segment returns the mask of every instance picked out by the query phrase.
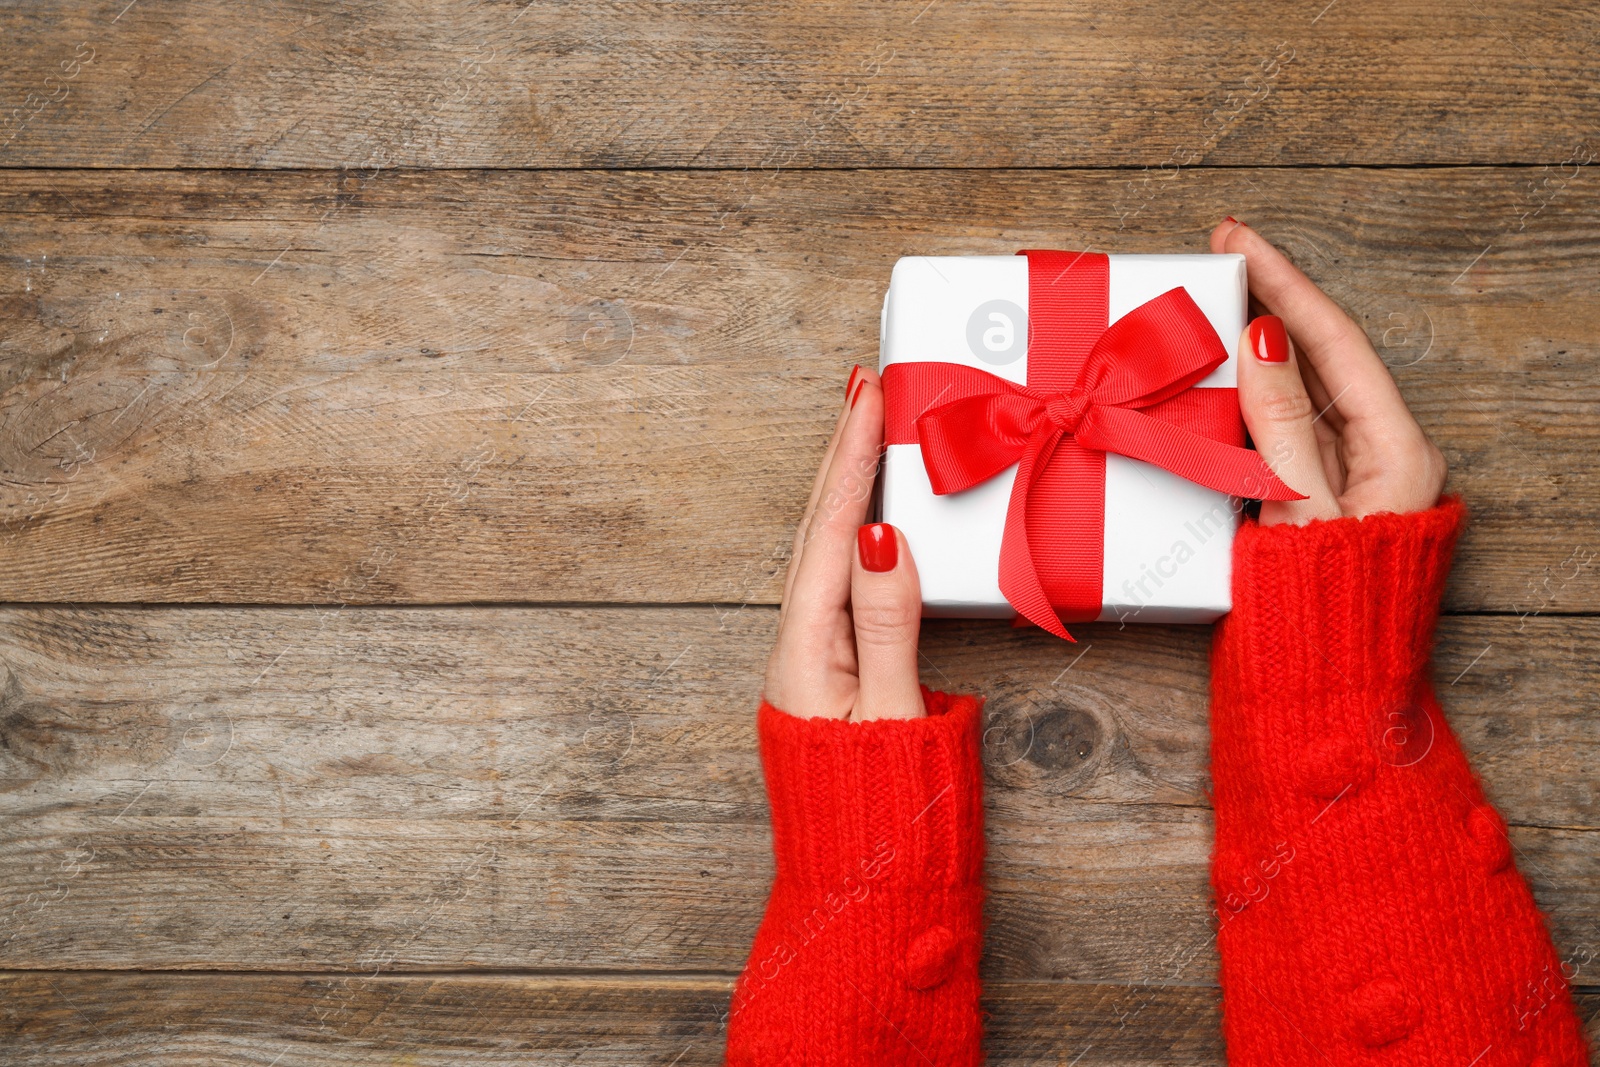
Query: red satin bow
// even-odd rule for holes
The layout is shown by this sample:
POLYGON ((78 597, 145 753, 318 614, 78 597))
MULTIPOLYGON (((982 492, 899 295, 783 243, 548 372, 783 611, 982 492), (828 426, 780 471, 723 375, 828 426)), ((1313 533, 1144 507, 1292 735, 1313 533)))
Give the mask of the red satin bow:
POLYGON ((1019 386, 989 373, 963 365, 921 362, 891 364, 882 374, 891 425, 912 421, 933 491, 941 495, 963 491, 1018 463, 1004 531, 999 570, 1001 591, 1022 616, 1061 637, 1071 640, 1041 583, 1028 535, 1030 499, 1039 478, 1064 438, 1071 436, 1085 449, 1116 453, 1153 464, 1209 488, 1236 496, 1276 500, 1305 499, 1277 478, 1256 452, 1187 429, 1181 422, 1202 427, 1217 425, 1224 404, 1233 423, 1238 422, 1236 393, 1230 389, 1187 391, 1228 358, 1208 320, 1186 291, 1177 287, 1133 310, 1103 331, 1092 346, 1072 386, 1065 391, 1019 386), (905 404, 920 397, 951 398, 908 420, 905 404), (1166 404, 1159 418, 1142 410, 1166 404))

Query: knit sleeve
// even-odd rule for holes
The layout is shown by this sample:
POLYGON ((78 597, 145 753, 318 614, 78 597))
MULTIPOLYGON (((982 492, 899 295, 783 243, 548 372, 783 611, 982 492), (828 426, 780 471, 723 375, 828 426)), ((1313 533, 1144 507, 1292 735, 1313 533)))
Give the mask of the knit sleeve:
POLYGON ((1589 1062, 1558 957, 1526 883, 1516 869, 1505 825, 1484 795, 1436 701, 1428 676, 1432 636, 1463 508, 1451 499, 1427 512, 1242 529, 1235 546, 1234 611, 1218 626, 1213 652, 1212 767, 1216 828, 1213 864, 1227 1049, 1232 1067, 1385 1064, 1496 1067, 1579 1067, 1589 1062))
POLYGON ((772 816, 776 876, 764 917, 729 1008, 727 1063, 733 1067, 893 1067, 932 1064, 954 1067, 981 1063, 978 966, 981 945, 983 833, 978 699, 925 690, 926 718, 859 722, 795 718, 763 702, 757 721, 772 816))

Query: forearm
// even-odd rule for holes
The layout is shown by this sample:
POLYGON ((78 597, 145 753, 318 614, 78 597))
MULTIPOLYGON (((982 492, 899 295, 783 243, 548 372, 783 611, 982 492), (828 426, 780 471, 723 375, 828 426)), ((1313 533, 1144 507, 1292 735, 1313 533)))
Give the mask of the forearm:
POLYGON ((927 693, 927 718, 860 722, 794 718, 764 703, 759 717, 763 763, 772 811, 776 876, 768 907, 730 1008, 727 1062, 731 1065, 781 1065, 785 1067, 977 1064, 981 1060, 977 970, 981 944, 983 830, 977 699, 927 693))
POLYGON ((1489 1062, 1550 1067, 1588 1062, 1557 958, 1527 886, 1515 868, 1503 823, 1485 798, 1437 704, 1428 679, 1428 660, 1437 610, 1461 517, 1460 505, 1448 503, 1428 512, 1243 529, 1235 550, 1234 611, 1218 628, 1213 659, 1212 763, 1217 837, 1212 879, 1217 896, 1226 1039, 1234 1067, 1362 1062, 1377 1049, 1404 1049, 1408 1064, 1465 1064, 1493 1049, 1489 1062))

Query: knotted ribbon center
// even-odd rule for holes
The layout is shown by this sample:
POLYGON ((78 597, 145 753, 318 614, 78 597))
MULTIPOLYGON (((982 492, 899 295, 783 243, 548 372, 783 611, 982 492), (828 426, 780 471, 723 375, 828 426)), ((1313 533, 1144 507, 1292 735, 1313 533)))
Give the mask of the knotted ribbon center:
POLYGON ((1088 406, 1089 398, 1080 388, 1066 392, 1046 393, 1041 398, 1045 400, 1045 414, 1057 429, 1064 433, 1070 434, 1076 432, 1088 406))

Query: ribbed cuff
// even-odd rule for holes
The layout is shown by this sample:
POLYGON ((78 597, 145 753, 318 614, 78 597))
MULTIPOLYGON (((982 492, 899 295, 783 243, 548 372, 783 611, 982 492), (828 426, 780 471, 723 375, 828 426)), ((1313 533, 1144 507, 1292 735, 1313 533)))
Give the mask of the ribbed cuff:
POLYGON ((1443 590, 1465 511, 1459 499, 1447 498, 1430 511, 1317 521, 1304 526, 1246 524, 1240 529, 1234 547, 1233 610, 1218 627, 1213 655, 1213 679, 1224 681, 1242 706, 1302 704, 1309 698, 1338 700, 1342 695, 1360 694, 1368 704, 1375 700, 1404 704, 1415 699, 1425 671, 1443 590))
POLYGON ((1442 591, 1465 511, 1453 498, 1425 512, 1241 530, 1235 549, 1234 612, 1219 626, 1214 644, 1210 755, 1216 843, 1212 867, 1228 1061, 1236 1067, 1324 1067, 1328 1064, 1403 1064, 1413 1067, 1459 1067, 1467 1063, 1569 1067, 1588 1062, 1557 957, 1528 888, 1516 872, 1503 821, 1486 800, 1429 686, 1428 657, 1442 591))
POLYGON ((982 768, 978 744, 980 699, 923 689, 926 718, 854 722, 796 718, 763 701, 759 713, 760 744, 771 809, 778 883, 849 893, 851 885, 874 881, 892 867, 896 884, 955 888, 972 887, 981 881, 983 851, 982 768))

